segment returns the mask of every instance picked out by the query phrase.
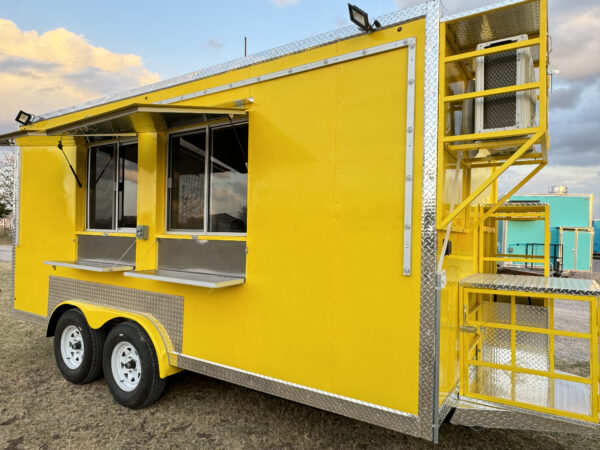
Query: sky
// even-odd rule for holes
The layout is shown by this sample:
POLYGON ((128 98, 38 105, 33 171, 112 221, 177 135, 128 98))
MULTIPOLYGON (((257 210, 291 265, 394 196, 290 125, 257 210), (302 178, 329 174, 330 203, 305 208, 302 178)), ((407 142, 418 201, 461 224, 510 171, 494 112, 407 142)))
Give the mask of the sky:
MULTIPOLYGON (((35 114, 40 114, 186 73, 243 56, 245 35, 248 39, 248 54, 254 53, 348 25, 347 1, 338 0, 233 0, 223 1, 177 0, 168 3, 151 0, 104 0, 100 2, 65 0, 15 2, 0 0, 0 133, 18 129, 14 118, 20 109, 35 114)), ((600 2, 596 0, 549 0, 550 32, 552 38, 551 69, 561 71, 555 76, 550 101, 550 126, 551 146, 548 165, 518 193, 544 193, 550 185, 561 184, 568 186, 570 193, 594 193, 594 217, 600 218, 600 2)), ((420 0, 356 0, 357 4, 374 17, 420 3, 420 0)), ((494 3, 488 0, 447 0, 444 4, 448 11, 457 12, 494 3)), ((512 168, 500 181, 499 192, 507 191, 528 168, 512 168)))

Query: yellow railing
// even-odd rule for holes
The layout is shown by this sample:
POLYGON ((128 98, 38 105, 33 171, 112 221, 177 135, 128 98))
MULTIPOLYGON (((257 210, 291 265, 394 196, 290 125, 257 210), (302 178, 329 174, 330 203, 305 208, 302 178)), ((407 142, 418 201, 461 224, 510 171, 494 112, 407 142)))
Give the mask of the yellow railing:
POLYGON ((490 272, 494 274, 495 270, 485 270, 485 262, 505 262, 528 263, 542 265, 545 277, 550 276, 550 215, 549 204, 531 205, 507 204, 502 206, 497 204, 479 206, 475 227, 478 236, 477 255, 478 265, 477 269, 479 273, 490 272), (495 221, 521 221, 523 220, 532 221, 530 220, 544 221, 544 255, 504 254, 496 254, 496 244, 497 238, 495 233, 497 229, 495 221), (486 228, 494 231, 493 235, 494 243, 488 246, 484 241, 486 228))
MULTIPOLYGON (((497 206, 501 205, 515 193, 547 164, 548 138, 547 134, 548 96, 548 77, 547 72, 548 58, 547 19, 546 14, 540 14, 540 24, 539 33, 523 41, 505 44, 480 50, 459 51, 447 25, 443 22, 440 27, 440 54, 439 95, 438 170, 438 198, 442 198, 444 183, 445 160, 462 151, 514 147, 515 151, 507 155, 493 155, 469 159, 464 157, 460 167, 467 171, 478 168, 491 167, 496 169, 479 186, 464 195, 458 205, 451 212, 446 212, 439 201, 437 228, 441 230, 446 229, 451 222, 469 208, 480 195, 497 182, 498 178, 511 166, 524 165, 536 166, 500 200, 493 199, 497 206), (453 105, 468 99, 473 99, 508 93, 521 92, 529 90, 538 90, 538 123, 535 127, 458 135, 450 134, 446 136, 446 112, 456 110, 453 105), (462 70, 465 84, 473 76, 464 63, 475 58, 525 48, 534 47, 539 50, 539 80, 535 82, 479 91, 448 95, 447 64, 458 64, 462 70), (538 151, 531 150, 536 145, 542 149, 538 151)), ((540 0, 540 11, 547 12, 547 0, 540 0)), ((483 221, 496 211, 491 209, 483 221)))
POLYGON ((598 297, 509 291, 460 287, 460 332, 460 395, 472 398, 598 423, 599 381, 598 337, 600 318, 598 312, 598 297), (587 373, 583 374, 569 373, 556 362, 556 340, 561 338, 578 339, 587 342, 588 356, 580 369, 587 373), (560 318, 555 309, 556 300, 588 306, 588 319, 583 330, 569 331, 555 326, 555 318, 560 318))

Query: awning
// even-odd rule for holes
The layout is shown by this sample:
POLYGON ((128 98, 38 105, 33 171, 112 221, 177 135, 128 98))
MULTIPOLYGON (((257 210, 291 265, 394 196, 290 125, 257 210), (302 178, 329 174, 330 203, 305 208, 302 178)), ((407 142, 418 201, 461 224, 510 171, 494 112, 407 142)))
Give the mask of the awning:
POLYGON ((18 131, 1 135, 0 136, 0 146, 7 146, 14 145, 14 140, 20 138, 30 136, 43 136, 47 135, 43 132, 37 131, 18 131))
POLYGON ((18 131, 0 135, 0 145, 11 145, 15 139, 28 136, 106 136, 110 137, 125 136, 131 136, 141 132, 152 132, 210 121, 228 117, 232 118, 247 115, 247 110, 242 107, 179 106, 175 105, 134 104, 81 119, 62 125, 45 130, 27 131, 18 131))
POLYGON ((143 104, 135 104, 85 118, 46 130, 47 135, 54 136, 60 135, 83 136, 111 136, 132 135, 139 132, 148 132, 161 131, 172 128, 229 117, 244 116, 247 112, 246 108, 227 107, 187 106, 143 104))

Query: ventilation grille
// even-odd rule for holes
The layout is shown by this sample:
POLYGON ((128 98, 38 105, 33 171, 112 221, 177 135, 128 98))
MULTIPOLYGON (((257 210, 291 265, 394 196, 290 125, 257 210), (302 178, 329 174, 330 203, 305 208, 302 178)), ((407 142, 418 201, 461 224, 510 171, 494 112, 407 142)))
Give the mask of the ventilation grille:
MULTIPOLYGON (((517 85, 517 50, 510 51, 489 55, 485 57, 484 66, 484 88, 485 90, 517 85)), ((483 119, 483 125, 485 129, 494 129, 512 127, 516 127, 517 97, 517 93, 507 93, 486 97, 484 98, 483 119)))

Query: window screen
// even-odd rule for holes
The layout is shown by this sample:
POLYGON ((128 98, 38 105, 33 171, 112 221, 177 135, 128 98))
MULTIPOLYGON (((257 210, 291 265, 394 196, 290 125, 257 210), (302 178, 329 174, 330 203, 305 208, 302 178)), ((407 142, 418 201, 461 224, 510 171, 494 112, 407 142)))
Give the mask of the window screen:
POLYGON ((138 154, 137 143, 125 144, 114 143, 89 148, 88 193, 88 229, 97 229, 135 228, 137 224, 137 184, 138 154))
POLYGON ((248 176, 247 169, 248 157, 248 124, 242 124, 234 127, 228 126, 211 130, 212 149, 210 169, 210 232, 230 232, 245 233, 247 218, 247 194, 248 176))
POLYGON ((248 123, 240 123, 233 125, 209 126, 197 131, 172 135, 169 142, 168 201, 168 230, 189 230, 219 233, 245 233, 247 229, 247 195, 248 175, 247 171, 248 155, 248 123))
POLYGON ((119 204, 118 228, 135 228, 137 224, 137 196, 138 170, 138 157, 137 144, 130 144, 119 146, 119 157, 118 161, 119 167, 119 190, 118 194, 119 204))
POLYGON ((170 140, 169 165, 169 229, 196 230, 204 230, 206 151, 206 131, 202 131, 181 135, 172 136, 170 140))
POLYGON ((113 229, 114 208, 115 170, 116 165, 115 162, 116 145, 107 145, 105 146, 95 147, 90 149, 89 158, 90 158, 88 180, 89 197, 88 204, 88 227, 94 229, 113 229))

